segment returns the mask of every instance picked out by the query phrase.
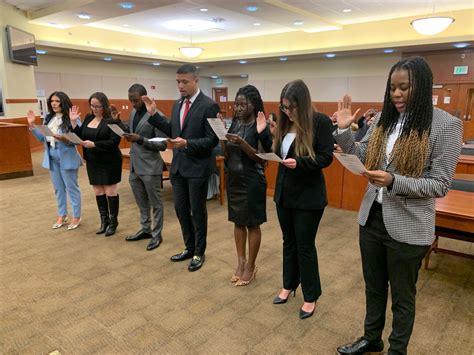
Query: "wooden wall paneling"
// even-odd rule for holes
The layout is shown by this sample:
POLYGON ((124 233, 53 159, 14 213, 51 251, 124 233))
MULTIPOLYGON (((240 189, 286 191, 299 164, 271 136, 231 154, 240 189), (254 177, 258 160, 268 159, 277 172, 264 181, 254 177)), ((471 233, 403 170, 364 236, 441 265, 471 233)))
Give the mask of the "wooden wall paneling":
POLYGON ((322 170, 325 178, 328 203, 330 207, 341 208, 342 202, 342 190, 344 174, 344 169, 338 160, 334 158, 330 166, 322 170))
POLYGON ((358 175, 354 175, 346 169, 344 169, 343 181, 342 188, 342 197, 341 208, 354 211, 358 211, 360 207, 361 202, 366 191, 368 183, 366 178, 358 175))
POLYGON ((278 174, 278 170, 279 162, 270 161, 269 162, 265 169, 265 175, 267 183, 267 196, 274 196, 277 174, 278 174))
POLYGON ((5 123, 0 123, 0 180, 5 179, 29 176, 33 176, 33 170, 30 150, 28 140, 28 127, 24 124, 5 123))

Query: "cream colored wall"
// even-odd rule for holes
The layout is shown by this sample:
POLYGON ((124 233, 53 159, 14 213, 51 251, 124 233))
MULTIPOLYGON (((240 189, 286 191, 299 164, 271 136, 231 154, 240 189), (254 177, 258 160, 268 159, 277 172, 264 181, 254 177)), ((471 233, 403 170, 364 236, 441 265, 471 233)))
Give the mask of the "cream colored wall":
MULTIPOLYGON (((35 70, 36 84, 39 90, 44 90, 46 96, 53 91, 60 90, 66 92, 70 97, 86 99, 94 92, 102 91, 111 99, 126 99, 128 88, 134 83, 141 83, 146 87, 149 95, 157 99, 166 100, 176 100, 179 96, 176 85, 175 77, 176 67, 159 67, 137 64, 131 64, 74 58, 44 55, 39 57, 39 65, 35 70)), ((200 85, 202 91, 208 95, 211 95, 210 79, 201 78, 200 85)))
POLYGON ((248 64, 241 64, 219 65, 202 72, 207 75, 235 75, 248 74, 248 79, 223 78, 224 82, 218 86, 228 87, 230 101, 232 100, 238 88, 248 83, 257 86, 264 100, 269 101, 279 101, 281 90, 287 82, 297 79, 303 79, 309 87, 313 101, 329 102, 338 101, 344 94, 348 93, 352 95, 354 101, 365 102, 382 102, 388 73, 392 65, 396 63, 402 56, 391 54, 387 55, 357 56, 327 59, 291 60, 284 62, 248 64))
MULTIPOLYGON (((7 6, 0 1, 0 32, 2 52, 0 56, 0 71, 1 85, 3 89, 3 100, 10 99, 36 99, 36 91, 33 66, 13 63, 10 61, 8 46, 6 38, 5 27, 7 23, 17 28, 26 30, 27 24, 26 18, 22 12, 15 10, 10 6, 7 6)), ((2 118, 10 118, 25 117, 28 110, 31 109, 38 113, 39 112, 36 104, 28 103, 26 104, 21 103, 17 104, 4 104, 5 116, 2 118)))

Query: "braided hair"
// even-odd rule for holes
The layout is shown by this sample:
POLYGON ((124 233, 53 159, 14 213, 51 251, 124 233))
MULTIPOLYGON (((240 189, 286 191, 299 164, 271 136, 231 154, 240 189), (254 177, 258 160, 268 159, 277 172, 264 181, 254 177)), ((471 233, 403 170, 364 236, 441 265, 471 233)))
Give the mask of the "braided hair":
POLYGON ((249 102, 253 105, 254 109, 254 115, 256 119, 258 112, 264 112, 264 108, 263 101, 260 94, 258 90, 255 86, 251 85, 246 85, 238 90, 235 97, 236 100, 238 96, 244 96, 248 102, 249 102))
POLYGON ((395 144, 392 153, 398 172, 402 175, 414 177, 421 177, 427 157, 430 130, 433 117, 432 92, 433 75, 429 66, 422 57, 409 57, 401 60, 391 68, 387 82, 382 113, 368 145, 366 165, 368 170, 375 170, 379 168, 384 156, 388 136, 394 129, 400 115, 391 99, 391 77, 394 72, 404 70, 408 73, 410 88, 400 135, 395 144))
POLYGON ((54 95, 59 99, 62 116, 62 122, 60 126, 63 133, 70 132, 72 128, 69 115, 69 111, 73 106, 71 101, 68 95, 61 91, 55 91, 48 97, 47 101, 47 105, 49 114, 45 119, 45 124, 47 124, 55 115, 54 111, 52 107, 51 102, 54 95))

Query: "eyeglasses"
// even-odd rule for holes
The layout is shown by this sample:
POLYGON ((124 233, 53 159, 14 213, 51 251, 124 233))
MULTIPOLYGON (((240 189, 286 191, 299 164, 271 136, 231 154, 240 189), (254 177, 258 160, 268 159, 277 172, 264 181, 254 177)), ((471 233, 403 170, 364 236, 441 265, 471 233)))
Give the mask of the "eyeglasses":
POLYGON ((101 105, 92 105, 91 103, 90 108, 93 109, 101 109, 104 107, 101 105))
POLYGON ((280 111, 281 111, 287 114, 287 113, 291 112, 291 110, 295 107, 293 106, 287 106, 283 104, 280 104, 279 107, 280 111))

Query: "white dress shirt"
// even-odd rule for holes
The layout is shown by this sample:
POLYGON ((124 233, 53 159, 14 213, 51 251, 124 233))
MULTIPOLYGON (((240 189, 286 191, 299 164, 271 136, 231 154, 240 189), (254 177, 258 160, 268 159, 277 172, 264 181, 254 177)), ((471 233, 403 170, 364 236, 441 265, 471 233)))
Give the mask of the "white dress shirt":
POLYGON ((292 144, 296 137, 296 133, 287 133, 284 137, 282 143, 280 151, 282 159, 286 159, 286 157, 290 148, 291 144, 292 144))

